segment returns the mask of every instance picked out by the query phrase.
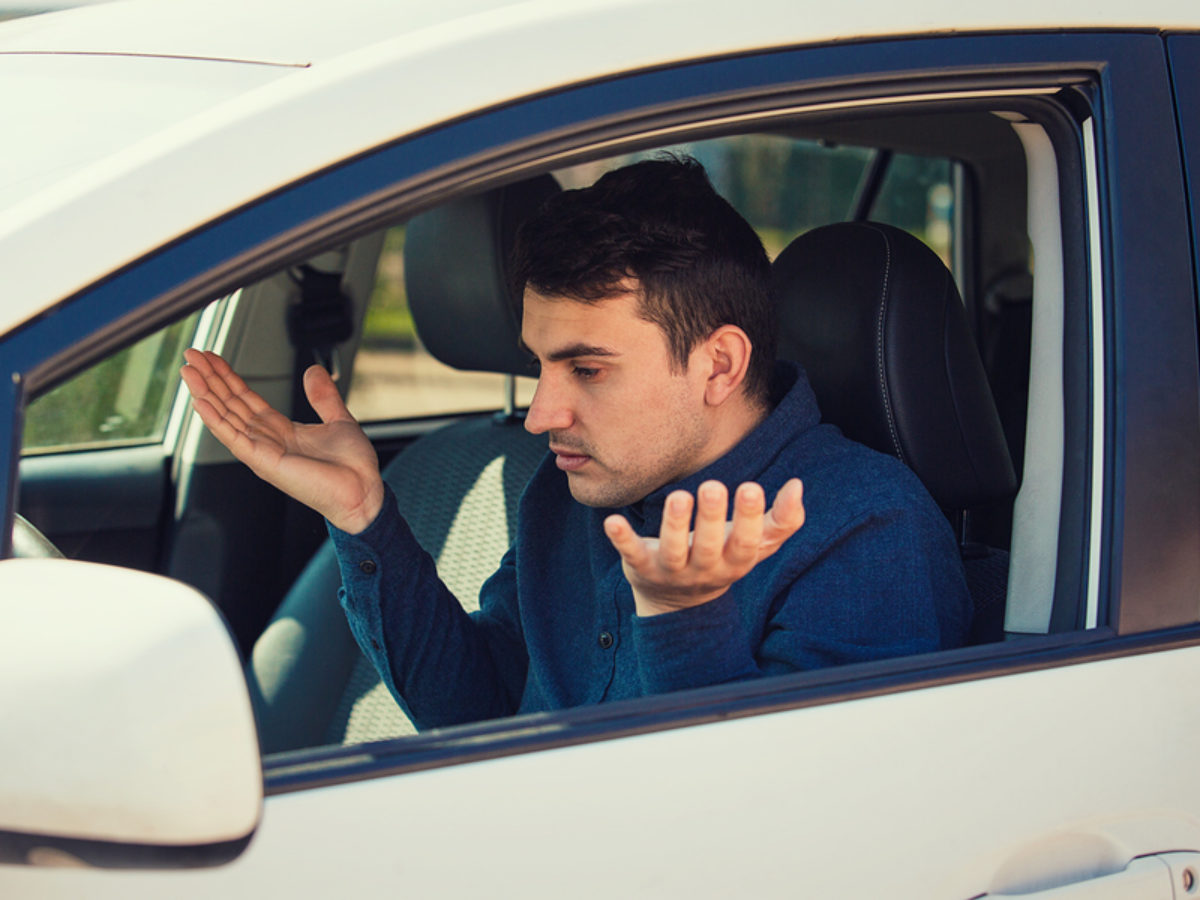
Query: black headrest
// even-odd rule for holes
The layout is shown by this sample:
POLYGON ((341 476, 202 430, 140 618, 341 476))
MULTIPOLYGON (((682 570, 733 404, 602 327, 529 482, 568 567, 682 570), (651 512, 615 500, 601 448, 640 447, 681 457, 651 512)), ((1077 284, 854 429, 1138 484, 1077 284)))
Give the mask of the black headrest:
POLYGON ((856 222, 820 227, 797 238, 778 256, 773 268, 780 323, 779 356, 802 363, 808 374, 825 420, 838 426, 848 437, 899 458, 913 469, 939 504, 947 510, 963 509, 1013 495, 1016 479, 995 405, 953 278, 938 257, 918 239, 901 230, 881 224, 856 222))
POLYGON ((406 292, 417 332, 426 349, 442 362, 459 369, 529 375, 529 356, 518 348, 520 328, 507 280, 510 252, 518 226, 549 197, 561 189, 549 174, 454 200, 414 217, 407 225, 404 254, 406 292))

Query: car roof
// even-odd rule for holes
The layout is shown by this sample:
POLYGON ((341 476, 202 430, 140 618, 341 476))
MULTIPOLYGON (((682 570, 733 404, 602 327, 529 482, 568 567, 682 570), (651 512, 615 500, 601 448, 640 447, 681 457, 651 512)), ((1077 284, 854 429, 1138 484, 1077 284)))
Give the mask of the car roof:
MULTIPOLYGON (((1195 27, 1199 18, 1190 0, 1153 0, 1133 5, 1124 0, 1101 0, 1085 5, 1066 0, 1013 0, 1004 4, 964 4, 959 0, 918 0, 905 4, 865 0, 847 4, 803 4, 766 0, 737 4, 707 0, 480 0, 439 0, 438 4, 395 0, 340 0, 336 7, 298 0, 123 0, 18 20, 0 31, 0 52, 100 53, 191 57, 303 66, 406 36, 422 35, 423 43, 438 34, 449 45, 468 42, 477 33, 489 33, 498 43, 549 22, 607 18, 614 33, 658 32, 656 26, 669 22, 679 45, 715 50, 746 43, 754 47, 889 35, 1047 28, 1136 28, 1195 27)), ((571 54, 600 45, 607 53, 621 49, 594 39, 572 41, 571 54)))
POLYGON ((126 0, 18 20, 0 31, 0 52, 99 53, 210 59, 305 67, 398 36, 458 23, 514 5, 510 0, 441 0, 437 3, 410 3, 381 0, 353 0, 337 4, 335 16, 330 14, 330 6, 269 0, 193 2, 186 0, 126 0))
POLYGON ((923 0, 911 3, 799 4, 792 0, 464 0, 418 3, 395 0, 340 0, 336 5, 282 0, 124 0, 0 23, 0 114, 8 136, 0 145, 0 267, 7 285, 0 297, 0 332, 38 313, 97 279, 195 227, 308 174, 394 138, 506 100, 619 72, 749 50, 892 35, 1055 28, 1183 28, 1200 24, 1193 0, 1100 0, 1083 8, 1071 0, 1012 0, 1004 4, 964 4, 957 0, 923 0))

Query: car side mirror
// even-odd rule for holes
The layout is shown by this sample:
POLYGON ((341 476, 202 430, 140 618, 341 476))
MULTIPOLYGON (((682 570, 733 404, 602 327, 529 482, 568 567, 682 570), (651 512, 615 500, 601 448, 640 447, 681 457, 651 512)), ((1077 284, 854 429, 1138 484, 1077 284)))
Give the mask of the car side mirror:
POLYGON ((256 829, 262 810, 263 784, 256 728, 241 663, 224 621, 207 598, 186 585, 159 576, 109 566, 58 559, 10 559, 0 565, 0 863, 157 867, 216 865, 238 856, 256 829))

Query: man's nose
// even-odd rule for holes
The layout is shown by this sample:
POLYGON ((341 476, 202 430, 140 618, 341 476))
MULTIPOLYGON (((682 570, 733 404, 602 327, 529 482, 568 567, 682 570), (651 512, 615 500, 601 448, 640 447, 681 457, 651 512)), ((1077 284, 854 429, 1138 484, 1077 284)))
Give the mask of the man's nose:
POLYGON ((561 391, 554 390, 544 374, 538 381, 533 398, 528 409, 524 424, 525 429, 534 435, 553 430, 565 430, 573 424, 573 415, 567 402, 561 391))

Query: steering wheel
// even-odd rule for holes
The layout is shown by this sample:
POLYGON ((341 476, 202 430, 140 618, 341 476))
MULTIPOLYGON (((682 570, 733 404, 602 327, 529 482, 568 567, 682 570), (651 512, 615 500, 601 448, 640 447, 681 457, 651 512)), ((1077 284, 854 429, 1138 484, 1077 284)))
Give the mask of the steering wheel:
POLYGON ((12 557, 17 558, 61 558, 65 555, 29 521, 19 514, 14 514, 12 533, 12 557))

